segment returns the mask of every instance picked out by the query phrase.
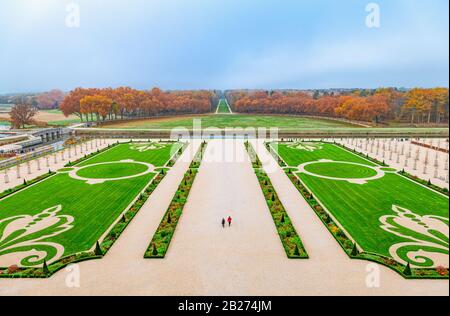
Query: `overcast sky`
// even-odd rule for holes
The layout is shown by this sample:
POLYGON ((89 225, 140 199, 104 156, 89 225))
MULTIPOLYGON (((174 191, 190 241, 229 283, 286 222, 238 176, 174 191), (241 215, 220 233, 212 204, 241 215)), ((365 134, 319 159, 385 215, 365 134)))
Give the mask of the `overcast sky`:
POLYGON ((142 89, 158 86, 165 89, 294 88, 337 88, 394 86, 415 87, 448 86, 449 70, 449 8, 448 0, 388 0, 374 1, 381 8, 381 24, 379 28, 367 28, 366 23, 366 5, 372 1, 356 0, 64 0, 0 0, 0 93, 42 91, 57 88, 67 91, 78 86, 88 87, 127 86, 142 89), (78 4, 80 9, 80 26, 73 28, 67 26, 67 6, 71 3, 78 4))

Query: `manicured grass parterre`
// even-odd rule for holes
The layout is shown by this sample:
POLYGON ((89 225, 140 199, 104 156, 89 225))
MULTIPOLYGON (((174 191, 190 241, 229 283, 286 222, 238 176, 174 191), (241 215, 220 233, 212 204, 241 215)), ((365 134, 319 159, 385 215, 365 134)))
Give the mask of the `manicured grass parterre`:
POLYGON ((336 145, 328 143, 304 143, 282 143, 268 148, 277 148, 278 153, 287 166, 286 172, 290 178, 348 253, 354 257, 380 262, 394 268, 406 277, 448 277, 448 223, 449 213, 447 197, 414 182, 401 175, 380 166, 336 145), (315 167, 315 172, 332 174, 343 179, 328 179, 298 171, 302 165, 324 159, 342 162, 356 163, 375 169, 384 169, 384 175, 378 179, 368 180, 364 183, 355 183, 345 180, 362 176, 361 170, 350 165, 331 163, 326 167, 327 163, 310 165, 315 167), (412 273, 408 271, 407 265, 412 268, 412 273), (357 247, 352 246, 355 242, 357 247))
MULTIPOLYGON (((148 196, 154 189, 153 185, 163 179, 167 169, 161 168, 156 171, 124 180, 111 181, 95 184, 72 178, 68 172, 61 172, 0 200, 0 266, 7 268, 14 265, 22 269, 15 273, 24 277, 31 275, 35 277, 48 276, 48 273, 31 269, 41 269, 44 263, 52 273, 65 263, 95 256, 101 256, 110 246, 121 231, 121 227, 129 221, 143 204, 148 196), (93 253, 97 242, 101 242, 101 253, 93 253), (107 231, 111 231, 105 240, 101 238, 107 231), (116 223, 120 218, 120 223, 116 223)), ((116 145, 74 166, 76 168, 101 163, 128 160, 150 164, 156 167, 163 167, 183 146, 179 143, 128 143, 116 145)), ((107 178, 111 176, 118 177, 126 171, 120 168, 112 168, 108 170, 102 167, 98 168, 91 167, 82 170, 90 170, 92 173, 83 175, 107 178)), ((7 270, 0 269, 0 276, 7 276, 7 270)))
POLYGON ((79 170, 76 174, 81 177, 86 178, 102 179, 109 178, 118 178, 136 175, 144 172, 148 169, 145 165, 133 163, 122 163, 118 164, 113 164, 95 165, 85 168, 79 170))
POLYGON ((257 177, 273 220, 287 257, 293 259, 308 259, 309 257, 305 248, 283 205, 279 199, 274 187, 271 182, 269 177, 263 169, 260 161, 254 149, 250 143, 246 141, 245 146, 252 162, 253 168, 257 177))
POLYGON ((305 170, 313 174, 336 178, 351 178, 355 179, 360 178, 369 178, 378 174, 374 169, 358 165, 352 164, 343 164, 332 162, 322 162, 324 163, 311 164, 306 166, 305 170))

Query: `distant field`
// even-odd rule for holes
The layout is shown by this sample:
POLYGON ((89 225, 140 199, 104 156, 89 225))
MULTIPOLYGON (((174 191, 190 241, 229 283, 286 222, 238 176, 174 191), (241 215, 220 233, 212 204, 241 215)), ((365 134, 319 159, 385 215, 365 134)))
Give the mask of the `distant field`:
POLYGON ((80 118, 74 115, 71 115, 67 117, 59 110, 41 110, 36 117, 37 120, 40 121, 48 123, 50 125, 58 125, 65 126, 81 122, 80 118))
POLYGON ((0 113, 9 113, 9 112, 11 109, 12 105, 10 104, 0 104, 0 113))
MULTIPOLYGON (((34 119, 40 122, 44 122, 50 125, 66 126, 78 123, 82 121, 76 116, 74 115, 67 117, 59 110, 40 110, 34 118, 34 119)), ((1 105, 0 105, 0 125, 8 125, 6 124, 2 124, 1 122, 8 122, 5 120, 9 119, 9 112, 1 112, 1 105)))
POLYGON ((281 129, 288 129, 323 128, 353 128, 358 126, 347 123, 324 119, 316 119, 301 117, 288 116, 254 115, 244 115, 238 114, 234 115, 217 114, 213 115, 209 115, 189 116, 152 119, 134 120, 132 121, 103 125, 108 128, 144 129, 172 129, 178 127, 193 129, 193 119, 201 119, 202 128, 208 128, 212 127, 219 128, 237 127, 244 128, 252 127, 256 128, 263 127, 277 127, 281 129))

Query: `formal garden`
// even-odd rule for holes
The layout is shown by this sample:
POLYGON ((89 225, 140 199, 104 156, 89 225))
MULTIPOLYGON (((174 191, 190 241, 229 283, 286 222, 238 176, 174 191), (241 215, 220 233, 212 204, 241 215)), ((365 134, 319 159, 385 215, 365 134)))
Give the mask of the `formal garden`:
POLYGON ((82 158, 78 161, 69 163, 63 168, 40 177, 35 180, 3 193, 0 206, 0 277, 47 277, 70 263, 101 257, 106 253, 163 178, 187 145, 179 142, 148 142, 117 143, 109 146, 104 150, 82 158))
POLYGON ((330 142, 320 142, 292 141, 277 143, 266 143, 267 149, 274 155, 293 183, 349 256, 378 262, 395 270, 407 278, 448 278, 448 195, 435 190, 432 185, 428 186, 407 177, 404 171, 387 167, 385 163, 367 157, 330 142))

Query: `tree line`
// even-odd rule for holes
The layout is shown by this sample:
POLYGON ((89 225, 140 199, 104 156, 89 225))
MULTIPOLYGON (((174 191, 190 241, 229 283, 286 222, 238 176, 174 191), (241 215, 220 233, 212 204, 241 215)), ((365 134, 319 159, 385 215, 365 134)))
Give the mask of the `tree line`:
POLYGON ((120 87, 115 89, 111 88, 100 89, 90 88, 77 88, 66 95, 59 107, 66 116, 74 114, 81 118, 82 121, 97 121, 160 116, 186 114, 199 114, 212 112, 219 100, 217 93, 213 91, 163 91, 158 88, 154 88, 148 91, 138 90, 127 87, 120 87))
POLYGON ((63 91, 56 89, 50 91, 41 93, 30 93, 14 94, 0 95, 0 104, 10 104, 12 107, 16 104, 27 104, 38 110, 58 109, 60 104, 64 98, 65 95, 63 91))
POLYGON ((374 122, 379 123, 383 121, 407 121, 413 124, 418 123, 438 123, 448 122, 449 116, 449 102, 448 88, 439 88, 427 89, 417 88, 407 91, 403 91, 393 88, 381 88, 374 90, 361 90, 334 92, 281 91, 255 91, 239 90, 227 91, 225 95, 234 112, 243 113, 278 114, 307 115, 333 117, 359 121, 374 122))

